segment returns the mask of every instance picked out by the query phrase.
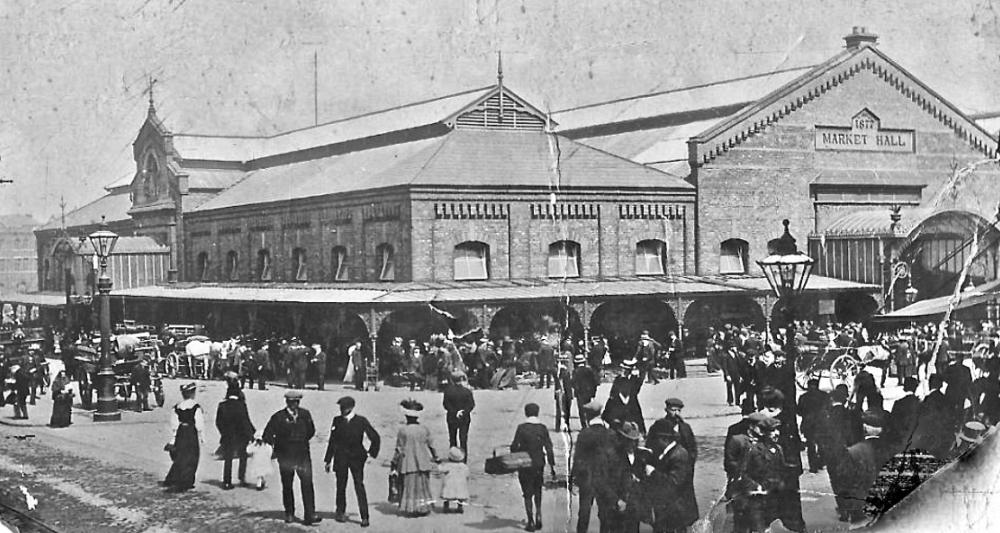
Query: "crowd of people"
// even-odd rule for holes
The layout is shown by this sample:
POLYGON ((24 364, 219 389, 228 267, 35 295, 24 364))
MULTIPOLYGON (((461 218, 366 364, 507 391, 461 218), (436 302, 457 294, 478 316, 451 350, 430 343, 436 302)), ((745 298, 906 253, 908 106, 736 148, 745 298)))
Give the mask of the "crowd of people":
MULTIPOLYGON (((820 324, 804 321, 771 333, 732 324, 708 329, 703 341, 709 371, 723 375, 728 405, 739 405, 744 418, 728 428, 724 446, 725 494, 735 532, 765 531, 775 519, 792 531, 805 531, 798 480, 804 471, 827 471, 841 521, 861 520, 883 466, 917 451, 944 462, 971 451, 1000 419, 1000 332, 988 325, 972 328, 956 322, 870 334, 861 324, 820 324), (864 360, 860 370, 848 383, 832 383, 824 391, 817 376, 799 396, 796 383, 796 360, 812 349, 853 349, 881 345, 885 356, 864 360), (890 373, 905 394, 886 410, 884 391, 890 373)), ((683 374, 685 345, 671 332, 661 344, 644 330, 625 353, 612 354, 605 339, 595 337, 587 347, 569 337, 548 343, 542 335, 516 340, 431 335, 426 344, 395 338, 387 349, 387 372, 404 377, 409 388, 440 391, 448 437, 448 451, 437 448, 432 429, 421 423, 425 406, 411 398, 400 404, 402 422, 390 462, 391 498, 405 517, 427 516, 436 501, 446 502, 445 512, 461 513, 468 502, 468 437, 476 404, 474 390, 516 387, 518 373, 532 371, 538 388, 552 387, 556 432, 579 428, 567 477, 578 490, 577 531, 589 531, 595 503, 601 531, 637 531, 641 523, 651 524, 656 532, 684 531, 700 517, 694 487, 694 466, 699 454, 695 434, 682 415, 684 400, 666 397, 663 415, 648 427, 638 397, 643 385, 683 374), (606 398, 597 398, 603 374, 613 365, 617 370, 606 398), (429 476, 437 470, 446 475, 442 491, 432 494, 429 476)), ((276 338, 249 342, 223 373, 228 388, 214 419, 222 439, 223 489, 233 489, 233 461, 238 462, 236 481, 263 488, 272 455, 277 459, 286 522, 295 521, 294 478, 299 477, 303 524, 317 523, 309 443, 317 431, 309 411, 300 406, 306 371, 327 356, 320 345, 276 338), (271 415, 259 437, 246 408, 245 391, 280 376, 281 368, 288 378, 285 407, 271 415)), ((336 477, 335 521, 345 521, 347 480, 352 479, 363 527, 371 525, 363 467, 381 452, 380 432, 355 410, 355 399, 346 395, 337 401, 341 413, 333 419, 324 464, 336 477)), ((529 459, 517 473, 524 502, 526 531, 541 530, 545 469, 556 476, 551 438, 539 415, 543 406, 528 403, 511 442, 511 453, 525 453, 529 459)), ((181 387, 182 401, 172 408, 171 438, 166 447, 173 464, 163 483, 173 492, 192 489, 205 433, 205 416, 192 383, 181 387)), ((363 342, 348 346, 346 380, 362 390, 365 382, 356 380, 372 364, 363 342)), ((67 397, 54 397, 53 423, 67 411, 67 397)), ((66 375, 58 375, 52 385, 53 394, 65 390, 66 375)), ((316 388, 323 389, 325 372, 320 372, 316 388)))

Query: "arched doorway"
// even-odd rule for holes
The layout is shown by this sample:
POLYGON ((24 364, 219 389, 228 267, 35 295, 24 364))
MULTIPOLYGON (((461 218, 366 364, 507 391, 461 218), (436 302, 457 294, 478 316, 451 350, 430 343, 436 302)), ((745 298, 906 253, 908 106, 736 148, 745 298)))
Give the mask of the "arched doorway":
POLYGON ((729 296, 725 297, 704 298, 696 300, 689 305, 684 318, 684 327, 689 330, 690 337, 687 342, 693 342, 696 354, 700 357, 705 356, 706 343, 710 327, 720 330, 727 325, 738 327, 749 327, 756 331, 763 331, 766 323, 764 313, 759 304, 750 297, 742 296, 729 296))
MULTIPOLYGON (((965 211, 945 211, 929 216, 913 229, 905 242, 898 258, 909 265, 912 286, 917 289, 920 300, 952 294, 958 281, 962 270, 974 253, 965 282, 977 285, 997 279, 998 263, 997 249, 1000 242, 1000 232, 979 215, 965 211), (973 251, 974 236, 978 236, 977 249, 973 251)), ((894 286, 894 302, 904 302, 908 284, 897 282, 894 286)))
POLYGON ((615 300, 601 304, 592 314, 590 324, 590 334, 605 336, 612 359, 616 361, 626 359, 635 353, 637 342, 642 331, 648 331, 650 336, 662 344, 666 341, 668 332, 677 331, 678 323, 673 309, 663 301, 651 298, 630 300, 615 300))
POLYGON ((583 327, 579 317, 573 309, 557 302, 542 302, 538 303, 511 304, 498 311, 491 321, 489 329, 489 335, 491 339, 501 339, 508 336, 512 339, 542 339, 557 340, 568 335, 575 339, 582 339, 583 333, 583 327))
POLYGON ((869 318, 878 310, 879 306, 878 302, 871 296, 862 292, 848 292, 839 294, 835 300, 835 315, 837 322, 842 323, 859 322, 863 322, 869 318))

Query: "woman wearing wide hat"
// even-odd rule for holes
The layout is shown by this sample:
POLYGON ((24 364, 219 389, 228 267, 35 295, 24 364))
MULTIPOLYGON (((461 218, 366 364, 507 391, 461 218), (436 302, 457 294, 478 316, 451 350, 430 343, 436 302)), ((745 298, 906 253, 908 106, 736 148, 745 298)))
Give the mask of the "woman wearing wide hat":
POLYGON ((205 425, 203 412, 200 406, 195 400, 196 386, 193 382, 180 387, 183 400, 174 406, 174 411, 170 420, 171 432, 170 440, 164 449, 169 452, 173 462, 164 482, 170 492, 181 492, 193 488, 200 454, 200 445, 204 439, 204 431, 205 425))
POLYGON ((638 399, 638 394, 643 382, 640 376, 635 357, 621 362, 621 373, 614 379, 608 399, 602 417, 612 429, 617 429, 623 422, 634 422, 644 434, 646 429, 641 408, 638 399))
POLYGON ((432 508, 433 498, 430 488, 430 473, 438 461, 430 430, 418 423, 423 411, 423 405, 416 400, 408 399, 400 403, 406 423, 398 432, 394 456, 390 468, 403 476, 401 499, 399 503, 400 512, 409 517, 423 516, 429 514, 432 508))

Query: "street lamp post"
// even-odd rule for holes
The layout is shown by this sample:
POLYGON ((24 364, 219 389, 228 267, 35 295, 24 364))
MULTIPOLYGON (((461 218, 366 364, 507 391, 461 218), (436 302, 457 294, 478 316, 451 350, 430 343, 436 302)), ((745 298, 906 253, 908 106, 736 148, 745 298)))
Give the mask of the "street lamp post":
POLYGON ((98 395, 97 411, 93 418, 95 422, 118 421, 122 418, 118 408, 115 390, 115 376, 112 364, 110 349, 111 324, 110 317, 110 294, 112 286, 112 282, 107 272, 107 263, 118 239, 118 235, 108 230, 102 219, 101 229, 89 235, 89 239, 99 260, 100 270, 97 284, 100 300, 100 309, 101 347, 99 370, 97 375, 98 395))
POLYGON ((776 386, 785 395, 782 410, 778 418, 781 423, 781 446, 785 454, 785 488, 775 495, 777 504, 781 510, 779 517, 785 527, 794 531, 805 531, 805 524, 802 515, 799 491, 799 477, 802 473, 801 444, 796 415, 797 410, 795 375, 795 364, 798 354, 795 338, 794 311, 793 300, 805 289, 812 271, 814 260, 807 255, 799 252, 795 240, 789 233, 789 222, 786 218, 783 222, 784 231, 781 236, 768 242, 768 257, 757 261, 774 293, 782 304, 787 325, 784 346, 786 357, 785 367, 776 386))

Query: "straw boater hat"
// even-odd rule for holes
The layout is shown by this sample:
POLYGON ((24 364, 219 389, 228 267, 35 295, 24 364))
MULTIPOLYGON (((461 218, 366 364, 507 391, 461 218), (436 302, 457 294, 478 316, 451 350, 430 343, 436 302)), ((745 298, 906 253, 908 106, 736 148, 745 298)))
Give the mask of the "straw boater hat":
POLYGON ((648 330, 644 330, 641 332, 640 339, 646 340, 649 340, 650 338, 648 330))
POLYGON ((407 417, 417 418, 422 414, 423 406, 420 402, 412 399, 407 399, 400 403, 402 413, 407 417))
POLYGON ((625 360, 624 359, 621 363, 621 367, 625 369, 631 369, 635 367, 637 363, 637 361, 633 356, 632 358, 625 360))
POLYGON ((194 391, 196 388, 196 384, 193 382, 186 384, 180 386, 180 390, 182 393, 194 391))
POLYGON ((586 358, 584 354, 580 353, 580 354, 575 355, 573 359, 574 363, 578 364, 582 364, 586 363, 586 358))
POLYGON ((298 390, 289 390, 284 393, 284 399, 297 400, 301 400, 303 396, 302 392, 298 390))
POLYGON ((984 440, 983 436, 986 430, 986 426, 980 422, 976 421, 971 421, 966 423, 963 427, 962 433, 959 435, 959 439, 963 441, 978 444, 984 440))

